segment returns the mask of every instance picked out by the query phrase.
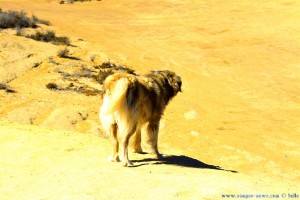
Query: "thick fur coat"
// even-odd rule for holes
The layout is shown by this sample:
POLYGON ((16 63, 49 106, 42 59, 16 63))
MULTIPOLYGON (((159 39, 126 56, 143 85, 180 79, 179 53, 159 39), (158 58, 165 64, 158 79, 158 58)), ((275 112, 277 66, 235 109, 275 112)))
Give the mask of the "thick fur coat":
POLYGON ((148 139, 147 143, 150 144, 152 151, 156 156, 157 158, 161 158, 157 145, 158 141, 158 137, 159 123, 164 110, 169 102, 177 93, 181 91, 181 78, 171 71, 167 70, 161 71, 152 71, 151 73, 144 75, 140 75, 125 73, 118 73, 108 76, 104 82, 104 90, 103 103, 100 109, 100 120, 105 131, 111 138, 113 145, 113 154, 110 160, 118 162, 121 159, 124 166, 131 166, 132 164, 128 158, 128 148, 129 140, 133 135, 132 139, 133 147, 135 152, 142 152, 141 143, 141 126, 145 127, 146 133, 148 135, 148 139), (119 142, 121 145, 120 157, 119 154, 119 142))

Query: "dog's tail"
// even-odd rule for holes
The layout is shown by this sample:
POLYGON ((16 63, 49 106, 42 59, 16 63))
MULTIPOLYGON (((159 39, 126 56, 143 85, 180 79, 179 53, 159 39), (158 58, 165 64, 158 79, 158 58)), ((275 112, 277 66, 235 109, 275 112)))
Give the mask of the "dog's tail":
POLYGON ((118 110, 122 107, 126 106, 127 107, 129 102, 132 98, 132 94, 131 87, 133 82, 131 81, 127 78, 121 78, 123 79, 119 79, 111 89, 111 91, 107 91, 105 96, 104 101, 107 101, 106 109, 106 114, 110 114, 113 113, 118 110))

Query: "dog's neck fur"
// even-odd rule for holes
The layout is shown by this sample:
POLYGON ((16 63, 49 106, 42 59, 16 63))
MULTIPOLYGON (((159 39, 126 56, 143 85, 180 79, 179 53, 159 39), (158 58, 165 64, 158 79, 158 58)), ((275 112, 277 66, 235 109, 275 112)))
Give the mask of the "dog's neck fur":
MULTIPOLYGON (((164 97, 165 103, 166 106, 172 98, 177 94, 177 92, 170 84, 165 76, 159 73, 150 73, 144 76, 146 76, 147 77, 158 83, 161 83, 156 79, 163 78, 163 85, 160 85, 160 87, 163 91, 165 93, 164 97)), ((154 92, 157 93, 157 91, 154 92)), ((158 93, 157 95, 159 95, 158 93)))

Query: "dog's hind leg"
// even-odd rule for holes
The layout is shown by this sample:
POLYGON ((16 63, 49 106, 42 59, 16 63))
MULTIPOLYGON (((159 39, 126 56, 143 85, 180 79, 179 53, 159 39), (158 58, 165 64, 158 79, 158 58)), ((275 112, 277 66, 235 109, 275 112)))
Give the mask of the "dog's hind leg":
POLYGON ((128 155, 128 148, 129 140, 132 135, 135 131, 136 128, 135 127, 131 129, 128 130, 130 131, 124 131, 122 134, 121 132, 122 136, 122 149, 121 154, 123 167, 124 166, 126 167, 133 166, 132 162, 129 160, 128 155))
POLYGON ((152 150, 151 154, 155 154, 157 159, 161 159, 164 157, 159 153, 158 148, 158 136, 159 126, 159 122, 149 122, 149 123, 146 130, 148 135, 148 138, 147 142, 150 146, 152 150))
POLYGON ((110 159, 113 162, 120 162, 119 156, 118 154, 119 148, 119 144, 117 136, 117 124, 112 124, 110 127, 110 135, 113 145, 113 154, 110 159))

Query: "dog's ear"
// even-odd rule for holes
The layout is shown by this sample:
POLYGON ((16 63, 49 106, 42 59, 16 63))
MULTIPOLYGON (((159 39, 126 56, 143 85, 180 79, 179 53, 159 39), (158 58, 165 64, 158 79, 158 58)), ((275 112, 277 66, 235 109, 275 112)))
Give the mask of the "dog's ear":
POLYGON ((182 83, 180 76, 179 78, 179 83, 178 81, 179 88, 179 92, 182 92, 182 87, 181 89, 182 83))
POLYGON ((173 72, 168 72, 167 78, 168 82, 172 87, 176 93, 181 92, 182 92, 181 88, 182 84, 181 78, 178 76, 173 72))

